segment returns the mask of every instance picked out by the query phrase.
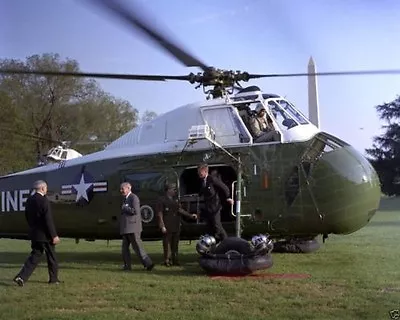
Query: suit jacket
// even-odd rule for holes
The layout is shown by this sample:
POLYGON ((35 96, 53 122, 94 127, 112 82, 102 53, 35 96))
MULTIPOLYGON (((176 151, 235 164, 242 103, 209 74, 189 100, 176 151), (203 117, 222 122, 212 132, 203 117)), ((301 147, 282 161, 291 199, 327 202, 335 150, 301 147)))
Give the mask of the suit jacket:
POLYGON ((178 211, 181 207, 179 202, 177 198, 170 199, 168 196, 164 195, 157 200, 156 209, 157 215, 160 211, 162 214, 163 221, 168 233, 179 232, 181 225, 181 213, 178 211))
POLYGON ((46 196, 44 196, 38 193, 35 193, 27 199, 25 209, 25 215, 27 222, 29 226, 29 236, 32 241, 38 241, 43 242, 52 241, 53 238, 57 236, 56 230, 53 219, 50 207, 50 204, 46 196))
POLYGON ((230 191, 228 187, 219 179, 215 177, 208 175, 206 179, 206 182, 204 186, 204 180, 201 180, 202 185, 201 186, 199 194, 204 196, 205 208, 207 214, 214 214, 222 209, 222 205, 221 201, 226 201, 226 199, 230 198, 230 191))
POLYGON ((121 208, 120 227, 120 235, 135 233, 142 233, 142 222, 140 210, 140 201, 137 195, 131 193, 128 197, 123 200, 121 208))

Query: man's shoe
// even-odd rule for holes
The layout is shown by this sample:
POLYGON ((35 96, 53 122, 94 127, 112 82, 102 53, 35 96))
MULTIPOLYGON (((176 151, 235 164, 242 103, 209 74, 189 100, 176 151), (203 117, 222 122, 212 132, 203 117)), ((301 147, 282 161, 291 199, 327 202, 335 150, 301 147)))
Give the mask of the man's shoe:
POLYGON ((165 266, 168 267, 172 266, 171 265, 170 261, 166 261, 162 264, 165 266))
POLYGON ((152 271, 153 267, 154 269, 154 264, 153 262, 150 266, 146 267, 147 272, 148 271, 152 271))
POLYGON ((123 271, 131 271, 132 269, 132 267, 130 266, 124 265, 122 268, 123 271))
POLYGON ((23 287, 24 285, 24 280, 20 277, 18 276, 14 278, 13 281, 19 286, 23 287))
POLYGON ((64 282, 62 281, 59 280, 55 281, 49 281, 48 284, 54 285, 58 285, 64 282))

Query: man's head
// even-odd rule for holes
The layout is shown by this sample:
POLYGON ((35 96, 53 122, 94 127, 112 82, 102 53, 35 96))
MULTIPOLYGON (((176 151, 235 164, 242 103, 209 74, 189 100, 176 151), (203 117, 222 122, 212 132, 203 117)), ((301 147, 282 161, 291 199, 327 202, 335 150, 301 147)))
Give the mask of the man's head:
POLYGON ((166 190, 167 195, 172 196, 174 196, 176 193, 176 184, 172 183, 167 183, 165 187, 165 192, 166 190))
POLYGON ((204 179, 208 174, 209 169, 207 164, 203 163, 198 165, 198 174, 201 179, 204 179))
POLYGON ((128 182, 124 182, 122 183, 121 183, 120 187, 120 191, 123 196, 127 196, 131 190, 131 184, 128 182))
POLYGON ((266 115, 266 111, 264 106, 261 103, 257 104, 257 105, 255 109, 257 116, 260 117, 260 118, 265 116, 266 115))
POLYGON ((37 180, 33 185, 34 190, 37 192, 42 194, 45 195, 47 194, 47 183, 45 181, 41 180, 37 180))

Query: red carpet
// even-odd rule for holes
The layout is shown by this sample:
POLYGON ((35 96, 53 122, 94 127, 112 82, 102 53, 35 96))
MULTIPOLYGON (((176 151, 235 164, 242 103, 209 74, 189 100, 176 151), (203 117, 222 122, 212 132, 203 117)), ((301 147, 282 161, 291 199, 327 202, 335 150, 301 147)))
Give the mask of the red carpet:
POLYGON ((246 276, 240 275, 215 276, 210 275, 208 276, 212 279, 234 280, 247 278, 245 279, 263 279, 261 278, 270 279, 302 279, 309 278, 312 276, 308 274, 276 274, 266 273, 262 273, 260 274, 251 274, 246 276))

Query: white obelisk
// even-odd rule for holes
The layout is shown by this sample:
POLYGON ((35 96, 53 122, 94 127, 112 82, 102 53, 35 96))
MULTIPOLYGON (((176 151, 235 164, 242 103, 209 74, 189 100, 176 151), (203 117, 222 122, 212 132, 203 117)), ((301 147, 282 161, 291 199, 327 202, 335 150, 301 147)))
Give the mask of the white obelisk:
MULTIPOLYGON (((319 115, 318 88, 317 87, 317 76, 315 75, 308 75, 308 92, 309 114, 309 119, 313 124, 319 128, 320 124, 319 115)), ((308 73, 311 74, 315 74, 316 72, 316 68, 315 63, 312 57, 312 55, 309 60, 308 67, 308 73)))

